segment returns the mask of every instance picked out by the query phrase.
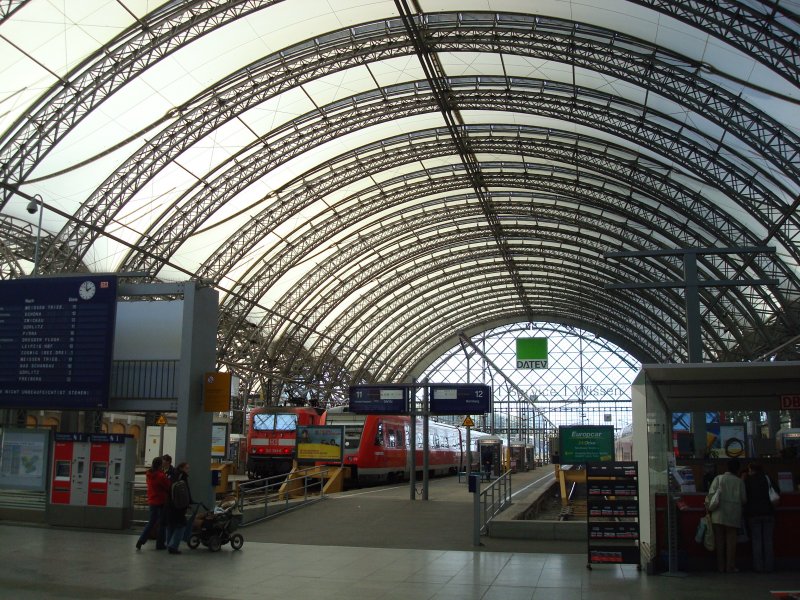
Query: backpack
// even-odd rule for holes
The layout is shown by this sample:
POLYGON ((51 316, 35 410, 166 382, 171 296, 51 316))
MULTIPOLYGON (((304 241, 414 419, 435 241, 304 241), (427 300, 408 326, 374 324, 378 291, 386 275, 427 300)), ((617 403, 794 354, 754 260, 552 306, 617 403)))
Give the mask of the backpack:
POLYGON ((171 503, 176 509, 184 510, 190 505, 190 495, 188 485, 185 480, 181 479, 173 483, 171 487, 171 503))

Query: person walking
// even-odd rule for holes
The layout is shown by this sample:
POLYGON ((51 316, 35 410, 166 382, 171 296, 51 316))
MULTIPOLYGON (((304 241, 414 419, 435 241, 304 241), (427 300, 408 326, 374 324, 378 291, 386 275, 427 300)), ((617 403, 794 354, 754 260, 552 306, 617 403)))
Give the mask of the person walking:
POLYGON ((750 463, 748 471, 748 475, 745 480, 747 499, 745 510, 752 546, 752 557, 753 569, 757 572, 772 572, 774 568, 773 536, 774 528, 774 508, 769 495, 769 488, 772 484, 759 463, 750 463))
POLYGON ((167 502, 171 484, 163 469, 163 462, 161 457, 155 457, 152 461, 150 469, 146 472, 147 494, 147 499, 149 510, 149 516, 148 521, 135 544, 138 551, 146 543, 153 528, 157 528, 156 541, 156 549, 166 549, 165 538, 165 528, 163 527, 164 507, 167 502))
POLYGON ((181 497, 181 494, 171 493, 167 504, 166 513, 166 522, 167 526, 166 541, 169 554, 182 554, 179 549, 180 543, 184 537, 184 532, 187 524, 186 511, 191 501, 191 495, 189 491, 188 479, 189 467, 188 462, 182 462, 177 466, 172 484, 173 487, 180 483, 185 484, 185 497, 181 497))
POLYGON ((174 481, 176 477, 176 469, 172 463, 172 458, 170 454, 165 454, 162 456, 163 466, 163 470, 167 475, 170 481, 174 481))
POLYGON ((743 507, 747 500, 745 485, 739 476, 740 464, 738 459, 733 458, 728 461, 726 472, 714 478, 708 492, 709 499, 719 490, 719 504, 711 513, 711 518, 715 541, 717 564, 719 572, 733 573, 738 571, 735 565, 736 559, 737 534, 742 522, 743 507))

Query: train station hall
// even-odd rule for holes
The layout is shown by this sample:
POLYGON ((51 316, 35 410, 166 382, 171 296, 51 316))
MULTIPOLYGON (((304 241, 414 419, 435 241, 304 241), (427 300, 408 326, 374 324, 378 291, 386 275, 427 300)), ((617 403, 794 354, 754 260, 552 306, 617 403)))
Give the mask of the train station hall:
POLYGON ((0 0, 0 598, 223 599, 283 597, 456 600, 800 598, 800 34, 800 1, 784 0, 0 0))

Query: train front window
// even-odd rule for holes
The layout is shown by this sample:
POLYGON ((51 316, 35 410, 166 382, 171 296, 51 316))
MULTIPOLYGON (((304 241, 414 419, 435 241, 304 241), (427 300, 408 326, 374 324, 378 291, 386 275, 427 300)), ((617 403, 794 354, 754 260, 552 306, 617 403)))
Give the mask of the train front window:
POLYGON ((356 449, 359 447, 361 435, 362 432, 360 427, 345 427, 345 449, 356 449))
POLYGON ((293 414, 277 414, 276 419, 275 430, 284 431, 292 431, 296 430, 297 424, 297 416, 293 414))
POLYGON ((253 429, 257 431, 265 431, 274 429, 274 415, 270 414, 253 414, 253 429))

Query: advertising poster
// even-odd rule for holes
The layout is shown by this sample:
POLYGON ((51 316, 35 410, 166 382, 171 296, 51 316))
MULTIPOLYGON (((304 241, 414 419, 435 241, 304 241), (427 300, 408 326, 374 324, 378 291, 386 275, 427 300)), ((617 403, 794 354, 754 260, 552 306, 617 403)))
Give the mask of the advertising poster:
POLYGON ((7 429, 2 432, 2 441, 0 445, 0 488, 45 491, 45 479, 48 454, 50 432, 46 430, 15 430, 7 429))
POLYGON ((745 446, 746 441, 744 424, 723 424, 719 426, 719 434, 713 442, 710 448, 710 456, 723 459, 732 458, 742 458, 746 457, 745 446))
POLYGON ((343 457, 342 446, 344 431, 343 426, 317 426, 313 427, 297 427, 297 461, 330 461, 341 462, 343 457))
POLYGON ((559 426, 560 458, 561 464, 580 464, 589 462, 610 461, 614 460, 614 426, 559 426))
POLYGON ((228 425, 224 423, 216 423, 212 425, 211 454, 212 458, 224 458, 226 455, 228 431, 228 425))

